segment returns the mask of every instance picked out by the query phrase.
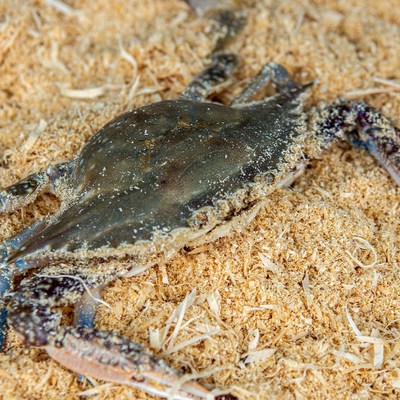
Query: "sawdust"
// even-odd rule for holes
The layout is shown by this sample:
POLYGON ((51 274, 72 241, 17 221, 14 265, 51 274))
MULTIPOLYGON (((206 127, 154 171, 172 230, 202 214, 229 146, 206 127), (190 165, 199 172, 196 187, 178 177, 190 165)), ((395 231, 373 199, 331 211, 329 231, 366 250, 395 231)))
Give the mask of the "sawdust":
MULTIPOLYGON (((166 360, 184 372, 203 375, 202 384, 229 389, 241 399, 361 398, 400 398, 400 333, 399 212, 400 190, 368 154, 341 144, 312 164, 292 188, 274 193, 254 221, 244 231, 187 253, 180 253, 164 266, 155 267, 138 277, 115 281, 103 294, 103 299, 112 309, 99 305, 97 325, 164 351, 166 360)), ((4 159, 0 171, 0 186, 7 185, 36 170, 71 157, 98 128, 124 110, 177 96, 194 75, 201 70, 214 41, 210 22, 194 17, 183 2, 176 0, 96 1, 19 1, 7 0, 0 3, 0 148, 4 159)), ((241 2, 249 15, 249 23, 232 47, 241 57, 241 66, 224 98, 232 98, 266 61, 281 62, 301 82, 320 80, 310 97, 310 104, 333 100, 342 95, 363 98, 395 120, 400 116, 400 8, 397 0, 378 2, 371 0, 250 0, 241 2)), ((75 399, 81 396, 93 399, 148 399, 152 397, 127 387, 96 382, 94 388, 48 358, 40 348, 26 349, 11 332, 5 352, 0 354, 0 397, 6 399, 75 399)), ((1 218, 1 237, 8 237, 58 205, 53 197, 44 196, 32 206, 1 218)))

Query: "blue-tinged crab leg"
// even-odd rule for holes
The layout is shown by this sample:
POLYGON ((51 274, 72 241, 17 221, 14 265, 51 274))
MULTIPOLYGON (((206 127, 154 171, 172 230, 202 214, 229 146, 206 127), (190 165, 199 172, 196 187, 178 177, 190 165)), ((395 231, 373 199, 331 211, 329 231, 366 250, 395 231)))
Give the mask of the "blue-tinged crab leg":
POLYGON ((37 234, 47 226, 47 221, 45 220, 36 222, 24 230, 13 237, 7 240, 0 245, 0 350, 2 350, 4 344, 5 334, 7 326, 7 310, 6 306, 7 302, 5 297, 10 289, 13 276, 37 265, 36 263, 32 263, 22 260, 18 260, 14 263, 9 264, 8 259, 12 253, 20 247, 20 243, 32 235, 37 234))
MULTIPOLYGON (((37 221, 12 237, 4 241, 0 246, 0 269, 3 264, 3 268, 9 266, 9 261, 12 256, 14 251, 18 250, 23 242, 33 236, 38 234, 48 226, 48 221, 46 218, 41 220, 37 221)), ((28 263, 21 260, 15 262, 20 272, 30 267, 28 263)))
POLYGON ((390 120, 384 116, 377 110, 363 102, 355 101, 339 101, 331 106, 315 110, 314 116, 311 120, 310 130, 319 136, 320 147, 325 148, 332 142, 338 140, 345 140, 356 146, 368 150, 389 173, 399 186, 400 184, 400 130, 393 126, 390 120))
MULTIPOLYGON (((23 206, 35 200, 38 195, 47 191, 58 195, 73 172, 74 160, 53 165, 44 170, 30 175, 24 179, 4 189, 0 193, 0 212, 10 212, 23 206)), ((0 245, 0 351, 3 347, 7 322, 7 314, 5 297, 10 288, 14 273, 20 273, 32 267, 36 266, 37 262, 30 262, 20 259, 11 264, 9 261, 15 251, 19 249, 23 241, 39 233, 48 225, 48 221, 45 219, 36 222, 24 230, 12 237, 8 239, 0 245)))
POLYGON ((24 179, 4 189, 0 193, 0 212, 9 212, 22 207, 34 201, 37 197, 39 195, 45 192, 49 192, 58 195, 63 187, 66 181, 71 175, 73 170, 74 162, 73 160, 54 165, 49 167, 45 170, 29 175, 24 179))
MULTIPOLYGON (((74 311, 74 327, 80 327, 95 328, 95 319, 97 311, 98 302, 101 297, 101 290, 99 286, 90 290, 90 293, 84 293, 79 301, 76 303, 74 311)), ((78 377, 81 383, 88 380, 84 375, 80 374, 79 373, 78 377)))
POLYGON ((11 285, 11 281, 13 273, 13 271, 10 267, 6 269, 0 269, 0 351, 3 347, 5 338, 5 333, 7 325, 7 317, 8 313, 7 312, 5 295, 9 290, 11 285))
POLYGON ((199 101, 205 100, 215 89, 228 80, 230 76, 237 64, 237 57, 233 54, 228 54, 220 53, 212 56, 212 64, 207 68, 192 81, 181 95, 180 98, 188 100, 199 101))
POLYGON ((52 311, 52 307, 65 305, 78 301, 87 288, 96 287, 106 283, 103 276, 78 277, 72 271, 71 275, 50 276, 38 275, 22 282, 20 286, 11 299, 9 307, 9 321, 11 326, 25 339, 26 345, 44 346, 50 356, 69 369, 81 374, 108 381, 137 387, 162 397, 183 400, 213 398, 209 390, 194 382, 186 382, 179 385, 182 380, 182 376, 165 362, 154 355, 142 345, 110 332, 103 331, 88 327, 69 327, 59 326, 61 315, 52 311))
POLYGON ((93 328, 95 327, 95 319, 99 300, 101 297, 101 287, 95 287, 90 290, 90 293, 85 292, 75 306, 74 319, 74 326, 79 326, 93 328))
POLYGON ((243 104, 247 102, 262 88, 271 82, 275 86, 278 91, 286 91, 291 89, 295 89, 301 86, 292 81, 286 69, 282 66, 274 62, 270 62, 265 64, 256 76, 252 80, 248 86, 234 99, 231 105, 243 104))

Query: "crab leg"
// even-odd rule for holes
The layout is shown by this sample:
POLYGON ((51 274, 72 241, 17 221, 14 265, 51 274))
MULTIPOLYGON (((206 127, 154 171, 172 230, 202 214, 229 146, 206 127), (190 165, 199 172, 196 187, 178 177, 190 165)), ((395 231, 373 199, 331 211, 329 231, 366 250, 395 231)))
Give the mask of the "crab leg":
MULTIPOLYGON (((90 293, 84 293, 79 301, 76 303, 74 311, 74 327, 82 327, 95 328, 95 317, 96 317, 98 301, 101 297, 101 291, 99 287, 91 289, 90 293)), ((86 377, 80 373, 78 377, 81 382, 87 381, 86 377)))
POLYGON ((53 193, 57 195, 67 179, 71 176, 73 170, 74 162, 73 160, 54 165, 49 167, 45 170, 29 175, 24 179, 4 189, 0 193, 0 212, 9 212, 22 207, 34 201, 37 197, 39 195, 45 192, 53 193))
MULTIPOLYGON (((31 202, 41 193, 47 191, 58 195, 73 172, 74 160, 52 166, 43 171, 30 175, 24 179, 2 190, 0 194, 0 212, 10 212, 31 202)), ((11 286, 11 282, 14 274, 23 272, 33 267, 37 266, 38 260, 32 260, 21 259, 11 260, 16 252, 20 249, 24 241, 38 234, 48 226, 49 220, 45 218, 34 223, 14 236, 8 239, 0 245, 0 350, 3 348, 6 328, 7 328, 7 313, 5 297, 11 286)))
POLYGON ((7 325, 7 317, 8 315, 6 306, 5 295, 9 290, 11 285, 11 281, 13 274, 13 270, 10 268, 6 269, 1 269, 0 272, 0 351, 2 348, 4 343, 5 337, 5 333, 7 325))
POLYGON ((2 350, 4 343, 5 333, 7 326, 7 312, 5 296, 10 289, 14 274, 20 273, 32 267, 36 266, 37 262, 30 262, 20 259, 10 264, 8 261, 14 251, 18 249, 23 241, 31 236, 39 233, 47 226, 48 222, 47 220, 42 220, 36 222, 24 230, 13 237, 8 239, 4 243, 0 245, 0 350, 2 350))
POLYGON ((86 292, 82 296, 75 306, 74 322, 74 326, 78 326, 94 328, 95 324, 95 320, 98 303, 97 299, 100 299, 101 295, 101 287, 96 287, 91 289, 90 294, 86 292))
POLYGON ((252 80, 248 86, 234 99, 231 105, 236 105, 245 103, 249 101, 259 90, 270 82, 272 82, 278 91, 286 91, 291 89, 295 89, 301 86, 292 81, 286 69, 282 66, 274 62, 270 62, 265 64, 256 76, 252 80))
POLYGON ((165 362, 154 355, 142 345, 110 332, 98 330, 90 327, 69 327, 59 326, 60 315, 52 311, 50 307, 67 305, 72 302, 76 302, 88 288, 104 284, 104 278, 98 277, 87 277, 83 279, 77 276, 65 275, 52 277, 50 276, 38 275, 30 279, 23 281, 20 287, 11 299, 9 307, 9 321, 11 325, 25 340, 27 345, 44 346, 50 356, 66 367, 78 373, 113 382, 137 387, 162 397, 184 400, 210 398, 211 392, 195 382, 186 382, 179 386, 182 376, 165 362), (169 392, 175 388, 173 395, 169 392))
MULTIPOLYGON (((35 235, 37 235, 42 231, 48 226, 49 222, 46 218, 34 222, 34 223, 12 237, 3 242, 0 246, 0 268, 5 267, 9 268, 11 258, 12 258, 14 253, 19 250, 24 241, 30 238, 35 235)), ((18 268, 19 272, 21 272, 33 266, 32 263, 22 260, 15 261, 18 268)))
POLYGON ((311 131, 315 133, 319 138, 319 146, 323 148, 327 147, 332 142, 339 140, 345 140, 356 146, 368 150, 389 173, 398 185, 400 185, 400 130, 393 126, 389 119, 384 116, 377 110, 365 103, 356 101, 340 101, 327 108, 323 108, 314 112, 314 116, 311 120, 311 131))
POLYGON ((228 80, 230 75, 237 65, 237 57, 233 54, 217 54, 213 56, 211 66, 207 68, 196 77, 187 87, 180 97, 183 99, 197 101, 205 100, 212 92, 216 88, 228 80))
POLYGON ((197 14, 201 16, 205 16, 210 18, 217 22, 218 28, 221 32, 221 36, 217 41, 213 51, 216 52, 223 50, 227 43, 233 38, 242 30, 246 23, 246 17, 243 12, 235 8, 235 1, 229 0, 185 0, 197 14))

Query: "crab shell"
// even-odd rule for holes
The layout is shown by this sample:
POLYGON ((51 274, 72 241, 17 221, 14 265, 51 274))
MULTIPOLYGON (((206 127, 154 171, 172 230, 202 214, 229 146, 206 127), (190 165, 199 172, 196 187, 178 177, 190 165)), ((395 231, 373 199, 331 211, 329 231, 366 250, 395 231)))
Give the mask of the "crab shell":
POLYGON ((231 228, 245 223, 255 215, 255 205, 271 191, 294 177, 301 162, 306 130, 306 124, 301 100, 304 90, 297 87, 261 103, 231 107, 215 103, 184 100, 163 101, 122 114, 107 124, 87 142, 74 162, 74 170, 65 187, 60 210, 48 220, 39 234, 28 236, 10 256, 10 261, 21 260, 42 264, 45 259, 102 257, 131 255, 137 266, 149 266, 183 246, 193 246, 226 234, 231 228))

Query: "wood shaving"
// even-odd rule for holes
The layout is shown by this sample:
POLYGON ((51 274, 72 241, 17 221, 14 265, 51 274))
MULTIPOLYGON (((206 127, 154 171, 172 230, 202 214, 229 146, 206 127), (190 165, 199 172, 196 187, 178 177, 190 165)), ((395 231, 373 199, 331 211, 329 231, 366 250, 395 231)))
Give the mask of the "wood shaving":
MULTIPOLYGON (((118 279, 102 292, 102 299, 114 308, 99 307, 96 323, 100 329, 112 331, 149 346, 173 366, 207 386, 237 396, 240 400, 349 398, 358 399, 400 398, 400 190, 378 164, 364 151, 339 144, 313 162, 290 189, 282 189, 272 194, 247 228, 187 253, 183 251, 159 268, 140 267, 129 277, 118 279)), ((99 128, 123 111, 164 99, 176 98, 192 78, 203 69, 216 38, 213 22, 194 16, 183 0, 67 0, 25 1, 6 0, 0 1, 0 147, 3 161, 0 170, 0 186, 5 187, 28 174, 72 157, 99 128)), ((310 94, 308 104, 329 103, 346 94, 367 101, 398 123, 400 116, 400 11, 398 0, 377 1, 371 0, 280 0, 241 0, 236 3, 248 12, 249 23, 229 48, 240 55, 240 67, 220 98, 229 103, 268 60, 282 63, 299 83, 319 81, 310 94)), ((5 399, 128 399, 147 400, 155 398, 131 387, 94 382, 94 387, 50 359, 43 349, 27 348, 11 331, 5 352, 0 353, 0 398, 5 399)), ((26 209, 0 216, 3 240, 59 207, 53 196, 43 196, 26 209)), ((111 262, 126 265, 129 259, 111 262)))

